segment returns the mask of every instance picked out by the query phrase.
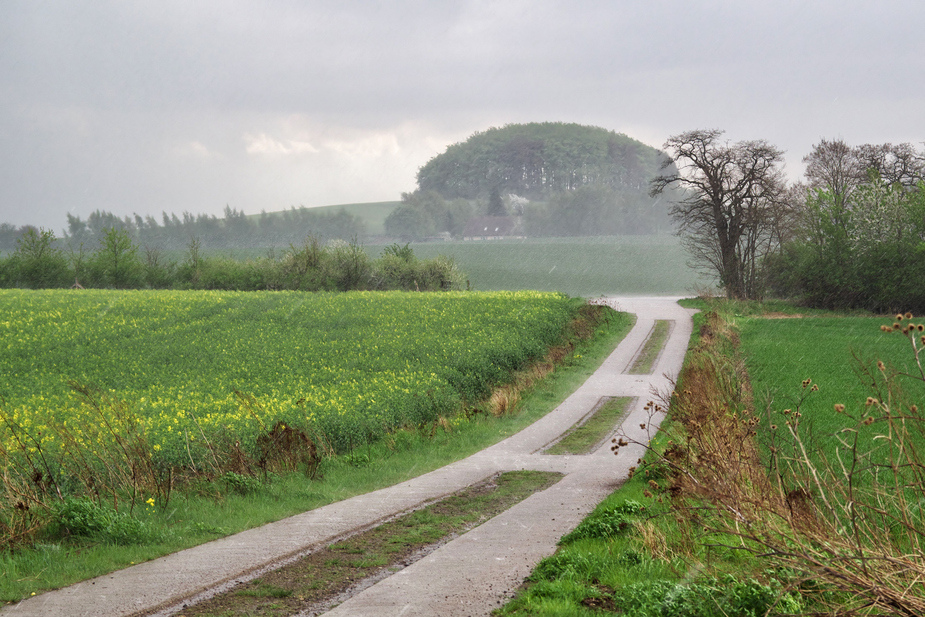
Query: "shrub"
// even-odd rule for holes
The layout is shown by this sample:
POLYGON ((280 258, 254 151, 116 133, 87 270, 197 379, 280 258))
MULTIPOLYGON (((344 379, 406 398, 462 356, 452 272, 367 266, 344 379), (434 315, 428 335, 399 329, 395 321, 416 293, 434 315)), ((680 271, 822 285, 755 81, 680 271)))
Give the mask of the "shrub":
POLYGON ((338 241, 332 243, 328 265, 330 276, 338 291, 361 290, 369 289, 370 276, 372 268, 368 254, 354 239, 350 242, 338 241))
POLYGON ((105 229, 101 239, 99 248, 90 258, 87 268, 90 282, 95 286, 120 289, 136 289, 144 286, 144 267, 138 255, 138 247, 134 243, 126 230, 114 228, 105 229))
POLYGON ((72 283, 73 277, 66 258, 57 246, 57 240, 53 231, 41 229, 29 228, 17 240, 17 249, 3 264, 5 284, 36 289, 66 287, 72 283))

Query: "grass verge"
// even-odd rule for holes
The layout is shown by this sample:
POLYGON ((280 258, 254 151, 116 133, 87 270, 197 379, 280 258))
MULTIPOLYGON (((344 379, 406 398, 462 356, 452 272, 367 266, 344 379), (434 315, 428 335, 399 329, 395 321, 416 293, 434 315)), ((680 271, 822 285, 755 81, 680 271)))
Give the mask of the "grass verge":
POLYGON ((108 534, 46 538, 32 547, 0 555, 0 600, 11 603, 43 590, 54 589, 324 505, 404 481, 470 455, 517 432, 553 409, 591 375, 632 327, 631 317, 602 307, 586 307, 568 329, 562 341, 542 363, 553 363, 556 369, 518 394, 518 400, 499 416, 489 413, 487 407, 443 421, 397 431, 377 443, 364 446, 346 455, 322 460, 322 479, 310 480, 302 474, 267 474, 267 481, 252 477, 222 477, 198 483, 172 497, 168 510, 147 505, 137 508, 132 519, 138 523, 134 531, 117 544, 108 534))
POLYGON ((231 590, 194 605, 184 607, 182 612, 187 617, 258 615, 270 617, 323 610, 329 607, 332 600, 343 601, 343 594, 369 578, 387 575, 409 565, 455 535, 463 533, 516 504, 535 492, 544 490, 563 477, 555 472, 515 471, 505 473, 433 504, 326 547, 282 568, 262 575, 231 590))
MULTIPOLYGON (((716 322, 704 314, 697 314, 690 350, 667 418, 629 480, 606 500, 571 533, 561 539, 558 553, 540 562, 518 596, 497 613, 501 615, 596 615, 609 612, 641 617, 675 615, 689 617, 754 616, 802 613, 801 597, 788 588, 788 576, 766 568, 754 555, 737 547, 710 524, 710 519, 695 506, 697 495, 679 479, 680 462, 702 444, 690 441, 717 439, 712 445, 728 448, 742 436, 742 423, 727 421, 734 414, 722 413, 708 420, 695 414, 695 402, 716 401, 713 411, 721 411, 724 399, 714 380, 717 376, 735 376, 734 364, 723 364, 734 346, 728 337, 718 332, 716 322), (690 432, 699 419, 702 432, 690 432)), ((717 451, 706 442, 696 452, 704 457, 704 467, 718 462, 717 451)), ((715 483, 734 468, 723 466, 711 477, 698 476, 696 480, 715 483)), ((738 447, 733 450, 741 457, 752 456, 754 449, 738 447)), ((725 385, 738 387, 739 383, 732 378, 725 385)), ((742 478, 742 469, 732 476, 742 478)))
POLYGON ((710 303, 712 311, 695 317, 695 338, 669 409, 669 417, 632 479, 582 523, 587 532, 563 537, 560 550, 536 569, 524 592, 501 612, 506 615, 592 615, 601 610, 635 616, 818 615, 925 615, 925 520, 920 515, 925 483, 925 420, 916 404, 925 394, 925 372, 918 357, 925 346, 925 325, 907 315, 893 319, 819 312, 789 320, 801 309, 774 303, 773 307, 735 303, 710 303), (753 385, 771 394, 752 393, 753 385))

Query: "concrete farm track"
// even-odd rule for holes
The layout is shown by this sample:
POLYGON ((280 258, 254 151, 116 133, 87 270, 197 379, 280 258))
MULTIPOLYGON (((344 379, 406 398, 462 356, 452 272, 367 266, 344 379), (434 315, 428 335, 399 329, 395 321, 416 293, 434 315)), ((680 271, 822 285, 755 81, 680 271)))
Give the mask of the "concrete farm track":
POLYGON ((458 491, 501 471, 527 469, 562 472, 566 476, 552 487, 534 495, 410 565, 349 598, 325 614, 332 616, 483 616, 507 601, 539 560, 553 553, 559 538, 573 529, 599 502, 621 484, 643 450, 641 446, 624 447, 616 458, 606 443, 588 455, 547 455, 540 452, 588 414, 602 397, 634 397, 620 430, 634 441, 645 442, 663 416, 650 417, 644 408, 655 392, 668 393, 684 359, 692 327, 691 311, 681 308, 674 298, 614 298, 598 301, 638 316, 634 327, 599 369, 556 409, 522 431, 467 458, 402 483, 327 506, 54 591, 47 592, 0 609, 0 615, 24 617, 112 617, 181 614, 183 604, 199 594, 245 580, 349 534, 458 491), (625 373, 657 320, 670 320, 673 326, 651 374, 634 376, 625 373))

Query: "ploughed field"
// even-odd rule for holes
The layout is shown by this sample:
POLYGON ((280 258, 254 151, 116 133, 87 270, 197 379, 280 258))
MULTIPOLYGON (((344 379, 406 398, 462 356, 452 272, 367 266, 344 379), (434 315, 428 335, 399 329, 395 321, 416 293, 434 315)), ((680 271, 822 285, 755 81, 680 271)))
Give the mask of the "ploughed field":
POLYGON ((25 449, 35 455, 82 443, 92 449, 93 440, 118 439, 118 427, 132 426, 150 446, 154 459, 165 467, 195 465, 213 455, 217 445, 255 452, 258 438, 276 427, 291 427, 338 452, 369 442, 396 428, 451 420, 462 403, 477 401, 514 369, 541 355, 558 338, 578 302, 558 293, 529 292, 443 293, 368 292, 338 293, 60 290, 48 291, 4 290, 0 294, 0 409, 3 417, 2 444, 8 451, 25 449))

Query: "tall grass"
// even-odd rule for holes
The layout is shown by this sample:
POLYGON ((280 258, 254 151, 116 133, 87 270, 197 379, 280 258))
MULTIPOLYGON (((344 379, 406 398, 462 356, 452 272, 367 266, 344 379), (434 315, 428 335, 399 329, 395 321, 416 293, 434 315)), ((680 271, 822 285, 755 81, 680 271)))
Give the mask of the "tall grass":
POLYGON ((774 391, 794 392, 784 404, 779 399, 754 409, 746 368, 731 317, 713 314, 703 333, 718 342, 694 354, 682 376, 681 388, 671 403, 671 417, 683 426, 683 435, 666 450, 662 458, 674 471, 665 489, 678 513, 718 535, 724 545, 750 554, 770 568, 789 573, 791 583, 824 615, 921 615, 925 609, 925 558, 922 553, 925 525, 920 508, 925 501, 925 469, 922 458, 925 441, 925 421, 918 408, 925 378, 918 356, 924 344, 917 322, 910 331, 908 320, 891 321, 806 319, 803 323, 747 322, 744 348, 760 384, 778 380, 774 391), (845 380, 861 379, 863 395, 845 380), (766 438, 763 457, 755 438, 760 434, 766 438), (857 359, 873 353, 873 366, 857 359), (788 369, 769 368, 779 362, 791 363, 788 369))

